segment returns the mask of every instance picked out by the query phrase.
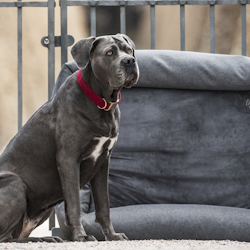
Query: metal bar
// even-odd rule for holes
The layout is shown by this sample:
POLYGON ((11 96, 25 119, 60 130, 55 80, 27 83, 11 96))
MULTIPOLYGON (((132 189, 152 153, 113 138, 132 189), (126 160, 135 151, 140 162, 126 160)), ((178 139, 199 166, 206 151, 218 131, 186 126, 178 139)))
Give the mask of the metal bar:
POLYGON ((91 26, 90 30, 91 28, 91 36, 96 36, 96 8, 95 6, 91 6, 91 11, 90 16, 91 26))
MULTIPOLYGON (((67 3, 68 6, 88 6, 94 2, 96 3, 96 6, 120 6, 120 1, 100 0, 95 1, 83 0, 68 0, 67 3)), ((130 6, 134 6, 149 5, 149 1, 147 0, 139 0, 141 1, 135 0, 126 0, 126 5, 130 6)), ((187 0, 185 5, 210 5, 211 0, 187 0)), ((232 5, 241 4, 239 0, 217 0, 215 5, 232 5)), ((180 4, 180 0, 157 0, 156 4, 159 5, 178 5, 180 4)), ((250 0, 246 0, 246 4, 250 4, 250 0)))
POLYGON ((181 44, 181 51, 185 51, 185 5, 180 5, 180 24, 181 38, 180 36, 181 42, 180 40, 181 44))
POLYGON ((53 207, 53 211, 50 216, 49 221, 49 230, 51 230, 54 226, 55 228, 55 211, 53 207))
MULTIPOLYGON (((18 31, 18 130, 20 130, 22 126, 22 7, 18 7, 17 11, 18 13, 18 19, 17 17, 18 25, 17 23, 18 31)), ((23 0, 17 0, 21 2, 23 0)))
POLYGON ((0 2, 0 7, 47 7, 48 5, 48 3, 46 2, 22 2, 18 0, 19 1, 13 2, 0 2))
MULTIPOLYGON (((68 6, 88 6, 94 3, 95 1, 96 5, 97 6, 121 6, 120 1, 112 1, 98 0, 94 1, 84 0, 71 0, 73 1, 68 1, 68 6)), ((134 6, 149 5, 149 1, 138 0, 136 1, 130 0, 126 0, 126 5, 134 6)), ((164 0, 165 1, 160 1, 165 3, 162 5, 168 4, 166 5, 172 4, 170 5, 174 4, 178 5, 179 4, 179 0, 172 0, 168 1, 164 0), (169 2, 171 1, 172 3, 169 2)))
POLYGON ((67 50, 67 0, 61 0, 61 67, 64 64, 68 61, 67 50))
POLYGON ((126 7, 127 6, 123 5, 121 6, 120 7, 120 33, 122 34, 126 34, 126 7))
MULTIPOLYGON (((54 29, 55 25, 54 18, 54 9, 55 5, 53 0, 48 0, 48 37, 49 41, 48 48, 48 99, 50 99, 51 98, 55 80, 55 38, 54 29)), ((55 228, 55 212, 53 208, 53 212, 51 215, 49 219, 49 230, 51 230, 54 226, 55 228)), ((66 18, 66 23, 67 21, 67 16, 66 18)), ((62 59, 65 60, 65 59, 66 58, 62 59)))
MULTIPOLYGON (((97 6, 120 6, 120 1, 109 1, 101 0, 97 1, 81 0, 68 0, 67 2, 67 6, 89 6, 91 2, 95 2, 97 6)), ((34 1, 24 2, 16 1, 10 2, 2 1, 4 2, 0 2, 0 7, 19 7, 17 6, 18 4, 22 5, 20 7, 46 7, 48 6, 48 2, 32 2, 34 1)), ((217 0, 215 5, 232 5, 241 4, 241 0, 217 0)), ((187 0, 185 5, 208 5, 210 4, 210 0, 187 0)), ((133 0, 127 0, 125 5, 134 6, 148 5, 148 0, 143 1, 133 0)), ((156 5, 179 5, 181 1, 177 0, 158 0, 156 5)), ((250 4, 250 0, 245 0, 246 4, 250 4)))
POLYGON ((49 0, 48 3, 48 37, 49 41, 48 48, 48 99, 50 99, 52 94, 53 89, 55 80, 55 38, 54 29, 55 25, 54 20, 54 2, 53 0, 49 0))
POLYGON ((150 15, 151 31, 151 49, 155 49, 155 5, 150 5, 150 15))
POLYGON ((210 53, 215 53, 215 14, 214 5, 210 5, 210 53))
POLYGON ((247 5, 243 4, 241 6, 241 25, 242 41, 242 55, 246 56, 247 52, 246 41, 246 6, 247 5))

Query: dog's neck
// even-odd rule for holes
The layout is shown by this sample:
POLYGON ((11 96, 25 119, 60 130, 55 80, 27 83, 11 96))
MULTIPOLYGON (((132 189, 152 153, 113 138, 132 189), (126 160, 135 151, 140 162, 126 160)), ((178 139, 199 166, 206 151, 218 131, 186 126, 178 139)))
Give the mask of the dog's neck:
POLYGON ((89 63, 85 68, 81 70, 81 73, 84 80, 93 91, 98 95, 103 98, 108 102, 116 102, 118 99, 118 94, 120 90, 116 90, 110 87, 110 86, 109 82, 102 81, 96 78, 91 68, 91 66, 89 63))

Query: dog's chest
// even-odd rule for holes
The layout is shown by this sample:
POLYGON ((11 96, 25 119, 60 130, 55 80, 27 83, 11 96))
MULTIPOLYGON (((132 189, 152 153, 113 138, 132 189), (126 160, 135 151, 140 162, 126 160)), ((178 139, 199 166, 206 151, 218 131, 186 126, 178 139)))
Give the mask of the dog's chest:
POLYGON ((102 136, 104 137, 100 137, 94 138, 94 141, 98 143, 96 144, 95 144, 94 148, 90 156, 90 158, 92 158, 95 163, 99 157, 104 153, 108 153, 113 148, 115 143, 117 139, 117 136, 112 138, 102 136))

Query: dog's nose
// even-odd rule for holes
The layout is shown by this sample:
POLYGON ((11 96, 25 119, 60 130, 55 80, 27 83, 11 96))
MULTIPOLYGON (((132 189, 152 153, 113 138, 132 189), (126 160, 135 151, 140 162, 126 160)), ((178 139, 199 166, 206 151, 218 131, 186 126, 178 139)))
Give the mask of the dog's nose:
POLYGON ((126 65, 127 66, 131 66, 135 64, 135 59, 132 57, 126 57, 122 59, 122 63, 126 65))

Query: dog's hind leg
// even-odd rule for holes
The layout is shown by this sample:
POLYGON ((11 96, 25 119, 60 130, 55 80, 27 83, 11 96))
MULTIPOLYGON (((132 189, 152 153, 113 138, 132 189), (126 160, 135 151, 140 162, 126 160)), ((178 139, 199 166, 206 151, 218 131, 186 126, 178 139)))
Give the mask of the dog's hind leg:
POLYGON ((0 242, 17 242, 21 243, 32 242, 63 242, 63 240, 58 237, 44 237, 40 238, 32 237, 28 237, 30 233, 34 228, 42 223, 51 213, 51 209, 46 211, 42 213, 40 218, 36 218, 36 220, 30 220, 28 217, 26 212, 27 208, 27 201, 26 192, 27 188, 25 184, 20 177, 10 172, 0 172, 0 242))
POLYGON ((37 241, 52 242, 56 243, 57 242, 64 242, 62 239, 56 236, 51 236, 36 238, 32 237, 28 237, 32 230, 39 226, 45 221, 49 218, 53 211, 53 207, 43 212, 42 212, 36 220, 34 220, 35 223, 30 222, 27 216, 26 217, 24 221, 24 225, 29 223, 31 224, 31 228, 30 229, 27 227, 23 226, 23 230, 19 238, 16 242, 27 242, 32 241, 36 242, 37 241), (27 231, 25 233, 25 230, 29 230, 27 231), (33 227, 32 228, 32 223, 33 225, 33 227))
POLYGON ((16 238, 18 238, 21 232, 22 228, 24 215, 26 211, 27 204, 26 199, 26 186, 20 177, 10 172, 5 171, 0 173, 0 212, 0 242, 4 242, 16 238))

